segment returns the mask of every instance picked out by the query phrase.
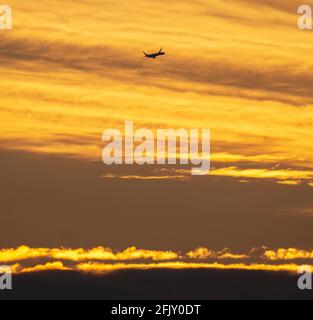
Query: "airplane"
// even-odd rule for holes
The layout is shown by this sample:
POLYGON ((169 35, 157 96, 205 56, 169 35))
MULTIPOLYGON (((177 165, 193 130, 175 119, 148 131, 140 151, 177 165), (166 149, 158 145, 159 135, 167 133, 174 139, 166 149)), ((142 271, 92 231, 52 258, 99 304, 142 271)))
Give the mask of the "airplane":
POLYGON ((144 58, 151 59, 155 59, 159 56, 165 55, 165 52, 162 52, 162 48, 163 49, 162 47, 159 52, 151 54, 147 54, 146 52, 143 52, 145 56, 144 58))

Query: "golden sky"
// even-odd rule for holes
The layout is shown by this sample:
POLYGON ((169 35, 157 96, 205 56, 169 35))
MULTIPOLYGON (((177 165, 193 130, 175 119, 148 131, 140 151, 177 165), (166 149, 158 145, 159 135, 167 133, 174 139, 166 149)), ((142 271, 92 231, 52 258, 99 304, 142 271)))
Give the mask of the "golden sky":
MULTIPOLYGON (((158 188, 145 189, 145 201, 164 196, 162 186, 165 180, 174 180, 175 201, 170 202, 169 212, 176 212, 181 192, 189 192, 186 180, 192 180, 190 173, 182 168, 106 168, 101 164, 102 134, 106 128, 123 128, 125 120, 134 120, 136 128, 210 128, 212 136, 212 171, 205 181, 196 181, 201 189, 211 193, 214 207, 208 214, 207 196, 204 191, 198 197, 193 194, 196 205, 191 210, 196 213, 191 230, 187 231, 188 219, 184 211, 180 222, 187 230, 173 234, 174 218, 169 218, 169 225, 161 247, 182 246, 172 239, 184 238, 183 245, 189 242, 191 246, 206 244, 206 233, 215 238, 214 222, 221 226, 226 218, 227 237, 220 244, 221 248, 239 234, 240 243, 247 239, 247 248, 262 243, 262 235, 253 238, 251 231, 256 214, 260 227, 277 247, 296 244, 309 247, 312 239, 308 236, 312 218, 313 156, 313 72, 313 32, 297 30, 297 9, 302 0, 180 0, 166 1, 134 0, 128 1, 112 0, 45 0, 37 1, 7 0, 13 11, 14 26, 12 31, 0 32, 1 79, 0 127, 3 180, 1 186, 5 199, 1 209, 16 234, 4 242, 10 247, 26 243, 60 245, 64 242, 84 246, 84 236, 90 244, 110 242, 110 234, 105 236, 91 222, 80 239, 69 230, 75 223, 86 226, 85 217, 92 209, 99 226, 112 223, 110 229, 119 228, 109 212, 128 210, 135 216, 131 220, 140 239, 150 238, 145 244, 157 247, 157 235, 150 235, 143 230, 148 220, 128 194, 132 192, 125 184, 134 183, 138 192, 146 180, 157 180, 158 188), (155 61, 144 60, 142 51, 154 52, 164 47, 166 55, 155 61), (10 160, 10 151, 24 157, 44 156, 42 162, 27 163, 31 160, 10 160), (31 235, 21 225, 38 229, 49 220, 51 231, 43 235, 39 229, 31 235), (210 231, 196 229, 209 215, 212 220, 210 231), (123 208, 113 191, 120 192, 128 199, 123 208), (277 239, 266 223, 278 224, 277 239), (234 197, 223 203, 224 190, 229 191, 234 197), (287 237, 292 225, 297 229, 292 240, 287 237), (107 193, 111 196, 103 200, 106 204, 114 198, 112 206, 99 204, 107 193), (53 218, 64 220, 64 229, 54 222, 53 218), (84 168, 80 176, 74 178, 75 168, 84 168), (202 240, 191 242, 196 233, 202 240), (26 211, 27 219, 21 217, 22 208, 26 211), (47 209, 44 205, 50 199, 53 203, 47 209), (54 179, 54 173, 59 177, 59 187, 54 179), (60 163, 50 164, 54 156, 60 163), (15 164, 7 171, 5 165, 15 164), (25 188, 26 178, 31 186, 25 188), (248 232, 243 236, 241 227, 248 232), (68 191, 72 185, 76 192, 68 191), (242 216, 236 219, 238 211, 242 216)), ((123 240, 116 246, 130 245, 133 233, 122 226, 123 240)), ((156 205, 153 215, 163 208, 156 205)), ((165 227, 158 221, 156 229, 165 227)))
MULTIPOLYGON (((104 129, 112 127, 121 128, 127 119, 134 120, 137 127, 208 128, 212 129, 213 149, 213 160, 235 162, 237 167, 246 162, 265 168, 268 163, 280 164, 286 169, 301 168, 301 177, 290 171, 291 180, 304 180, 313 183, 312 170, 312 77, 312 33, 299 31, 296 27, 298 1, 201 1, 151 1, 133 0, 128 3, 121 1, 44 1, 39 2, 10 1, 14 14, 14 30, 1 36, 1 73, 6 76, 1 77, 1 138, 3 147, 49 153, 72 154, 85 158, 98 159, 101 148, 101 135, 104 129), (160 61, 142 61, 142 51, 157 51, 162 45, 168 54, 160 61)), ((251 176, 262 177, 264 171, 257 171, 251 176)))

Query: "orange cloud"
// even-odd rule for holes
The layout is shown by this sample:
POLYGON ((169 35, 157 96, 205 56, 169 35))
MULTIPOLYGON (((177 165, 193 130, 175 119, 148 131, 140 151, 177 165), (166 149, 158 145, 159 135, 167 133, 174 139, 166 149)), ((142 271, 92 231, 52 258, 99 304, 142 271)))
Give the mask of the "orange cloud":
POLYGON ((215 251, 207 249, 207 248, 200 247, 195 250, 187 253, 187 256, 192 259, 200 259, 204 260, 209 258, 222 259, 235 259, 233 260, 240 259, 247 259, 249 256, 245 254, 235 254, 230 252, 229 253, 227 249, 219 251, 215 251))
POLYGON ((90 263, 86 263, 77 265, 77 270, 85 272, 100 273, 104 273, 113 271, 124 270, 139 270, 162 269, 209 269, 232 270, 241 270, 264 271, 275 271, 279 272, 283 271, 292 272, 298 272, 299 266, 295 264, 270 265, 262 264, 233 264, 211 263, 197 263, 175 262, 163 262, 165 263, 141 264, 112 264, 90 263))
POLYGON ((178 254, 172 251, 159 251, 138 249, 135 247, 131 247, 121 252, 114 253, 111 248, 98 247, 90 249, 83 249, 81 248, 77 249, 55 248, 51 249, 47 248, 31 248, 27 246, 21 246, 15 249, 4 249, 0 250, 0 262, 6 263, 8 262, 42 258, 60 259, 73 261, 96 260, 135 260, 139 259, 164 260, 171 260, 179 258, 178 254))
POLYGON ((102 178, 107 179, 114 179, 133 180, 188 180, 188 176, 184 175, 163 175, 147 176, 141 175, 143 176, 137 175, 123 175, 105 174, 107 175, 102 175, 102 178))
POLYGON ((114 262, 135 260, 142 261, 148 260, 157 261, 177 261, 200 260, 242 260, 247 261, 250 259, 264 259, 273 261, 280 260, 313 259, 313 251, 304 250, 293 248, 286 249, 282 248, 275 250, 271 250, 264 248, 252 250, 255 253, 234 253, 227 249, 219 250, 212 250, 204 247, 200 247, 185 253, 177 252, 169 250, 168 251, 139 249, 135 247, 130 247, 122 251, 115 251, 110 248, 103 247, 101 246, 89 249, 77 248, 79 249, 63 248, 32 248, 24 245, 17 248, 0 249, 0 263, 7 263, 27 261, 31 261, 37 259, 47 259, 61 261, 81 262, 88 261, 110 261, 114 262))
POLYGON ((64 266, 65 265, 61 262, 51 262, 53 263, 48 263, 40 265, 36 265, 32 267, 27 267, 23 268, 23 267, 19 265, 19 268, 15 269, 14 273, 29 273, 36 272, 49 271, 53 270, 66 271, 73 270, 72 268, 64 266))
POLYGON ((294 271, 298 270, 299 264, 295 262, 299 259, 313 260, 313 252, 293 248, 287 249, 270 250, 265 248, 251 251, 250 253, 244 254, 233 253, 226 249, 217 251, 202 247, 186 253, 180 253, 172 251, 145 250, 132 247, 120 252, 114 252, 111 248, 99 247, 90 249, 40 248, 31 248, 27 246, 21 246, 15 249, 2 249, 0 252, 0 263, 10 265, 13 273, 24 273, 54 270, 73 270, 85 272, 105 273, 118 270, 135 269, 141 270, 154 269, 226 269, 252 270, 275 271, 294 271), (288 260, 288 264, 277 264, 274 262, 288 260), (234 263, 233 260, 240 260, 240 263, 234 263))
POLYGON ((285 249, 281 248, 277 250, 266 250, 264 254, 264 256, 268 259, 273 261, 278 260, 286 260, 307 259, 313 259, 313 251, 302 250, 294 248, 285 249))
POLYGON ((313 171, 305 170, 298 170, 288 169, 284 170, 270 169, 242 169, 235 167, 225 167, 227 168, 215 169, 210 172, 211 175, 222 176, 227 176, 241 178, 253 178, 258 179, 256 178, 269 179, 274 179, 278 180, 278 182, 282 183, 286 183, 290 184, 290 179, 296 179, 291 182, 296 183, 301 179, 306 180, 313 179, 313 171))
POLYGON ((24 267, 20 264, 11 266, 12 272, 16 274, 27 273, 50 271, 54 270, 57 271, 76 271, 100 274, 123 270, 142 270, 165 269, 181 270, 184 269, 209 269, 232 270, 268 271, 281 272, 298 272, 300 265, 294 264, 281 264, 277 265, 267 264, 246 264, 242 263, 236 264, 210 263, 170 262, 150 263, 123 263, 109 264, 96 262, 82 263, 72 266, 66 266, 61 262, 57 261, 55 262, 35 265, 31 267, 24 267))

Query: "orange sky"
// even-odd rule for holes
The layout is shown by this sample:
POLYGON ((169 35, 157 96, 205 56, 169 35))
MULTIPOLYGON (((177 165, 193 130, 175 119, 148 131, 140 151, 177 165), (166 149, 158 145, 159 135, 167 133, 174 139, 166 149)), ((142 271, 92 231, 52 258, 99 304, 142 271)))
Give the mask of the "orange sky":
MULTIPOLYGON (((138 127, 211 128, 213 143, 213 161, 235 161, 240 169, 245 161, 266 169, 268 162, 282 165, 289 169, 301 167, 305 172, 300 178, 290 173, 291 180, 312 183, 312 131, 313 119, 311 87, 312 79, 312 33, 299 31, 295 26, 297 19, 296 9, 299 1, 266 1, 262 3, 242 1, 147 1, 135 0, 128 3, 121 1, 68 1, 64 3, 43 0, 39 4, 20 1, 9 1, 14 11, 14 30, 1 36, 2 73, 7 76, 1 78, 1 134, 3 147, 49 153, 67 154, 97 160, 101 151, 101 135, 104 129, 112 127, 122 128, 126 119, 133 120, 138 127), (162 45, 168 53, 164 59, 154 62, 141 60, 142 50, 150 51, 157 50, 162 45)), ((257 178, 263 177, 263 170, 251 175, 257 178)))
MULTIPOLYGON (((184 210, 180 222, 186 230, 170 236, 175 228, 174 218, 169 220, 165 238, 168 248, 179 246, 173 239, 184 238, 184 245, 190 240, 190 246, 206 244, 205 236, 219 239, 214 229, 215 222, 222 228, 223 218, 233 221, 227 228, 226 242, 221 240, 220 247, 232 242, 238 231, 241 243, 246 236, 248 248, 261 243, 260 236, 252 241, 250 232, 255 218, 245 218, 248 210, 261 221, 260 227, 276 247, 284 247, 291 225, 297 229, 288 243, 309 248, 312 238, 308 235, 312 217, 313 167, 313 99, 312 82, 313 32, 297 30, 297 8, 303 1, 207 0, 158 1, 142 0, 122 1, 118 0, 72 1, 43 0, 37 1, 7 0, 13 11, 14 25, 12 31, 1 32, 0 41, 1 74, 0 127, 0 151, 2 155, 17 154, 22 158, 2 158, 3 181, 0 187, 5 197, 1 210, 6 216, 7 222, 17 235, 6 235, 4 242, 9 247, 26 243, 60 245, 64 242, 84 246, 84 236, 89 245, 111 243, 112 235, 103 235, 93 223, 87 224, 88 232, 79 240, 70 227, 74 225, 81 232, 83 216, 93 208, 93 218, 99 226, 110 224, 110 231, 118 227, 113 213, 127 210, 136 216, 127 223, 133 224, 141 243, 151 236, 147 244, 157 247, 157 235, 148 234, 143 230, 149 222, 142 214, 132 188, 125 190, 124 186, 143 186, 143 198, 163 197, 162 189, 167 180, 179 183, 166 194, 174 194, 173 202, 165 200, 153 214, 170 202, 167 210, 178 215, 180 192, 190 192, 195 196, 182 210, 194 203, 191 211, 196 213, 191 226, 184 210), (189 171, 182 168, 108 168, 101 164, 102 134, 106 128, 123 128, 125 120, 134 120, 136 128, 210 128, 212 136, 212 173, 202 181, 193 181, 189 171), (164 48, 166 55, 155 61, 142 60, 142 51, 155 51, 164 48), (113 189, 126 197, 125 207, 104 205, 116 197, 113 189), (43 211, 50 223, 51 233, 41 234, 39 228, 44 224, 43 211), (44 159, 24 167, 25 155, 44 159), (53 223, 54 212, 65 223, 64 228, 53 223), (269 230, 267 219, 274 219, 279 231, 269 230), (234 197, 228 202, 222 199, 229 186, 234 197), (210 231, 198 231, 205 223, 212 218, 210 231), (146 180, 157 181, 159 187, 145 188, 146 180), (53 187, 54 205, 45 208, 53 187), (58 169, 61 180, 51 182, 58 169), (60 164, 48 162, 55 157, 61 160, 60 164), (85 168, 81 176, 76 172, 74 168, 85 168), (202 190, 200 195, 194 195, 197 186, 202 190), (87 192, 89 182, 95 194, 87 192), (204 190, 211 190, 212 199, 208 197, 204 190), (25 231, 23 225, 38 232, 25 231), (209 202, 215 203, 208 214, 209 202), (24 179, 28 179, 29 186, 25 189, 24 179), (196 233, 200 238, 192 243, 196 233), (9 170, 6 164, 14 164, 9 170), (229 218, 231 209, 235 214, 229 218), (25 211, 27 218, 20 216, 25 211), (238 212, 243 215, 236 219, 238 212)), ((122 227, 124 241, 115 243, 121 246, 133 239, 131 231, 122 227)))

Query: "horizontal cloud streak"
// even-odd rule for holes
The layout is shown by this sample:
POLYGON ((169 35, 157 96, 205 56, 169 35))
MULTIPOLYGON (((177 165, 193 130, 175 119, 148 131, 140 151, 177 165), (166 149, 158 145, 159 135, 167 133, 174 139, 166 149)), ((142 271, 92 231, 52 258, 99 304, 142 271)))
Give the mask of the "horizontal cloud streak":
POLYGON ((180 256, 177 253, 170 251, 141 250, 134 247, 130 247, 122 252, 115 253, 109 248, 99 247, 88 250, 80 248, 81 249, 65 249, 31 248, 27 246, 21 246, 15 249, 4 249, 0 251, 0 262, 6 263, 13 261, 19 261, 31 259, 44 258, 61 259, 73 261, 96 260, 132 260, 141 259, 164 260, 169 260, 176 259, 180 256))
MULTIPOLYGON (((308 186, 311 186, 313 178, 313 170, 281 169, 277 167, 262 168, 260 165, 252 168, 247 167, 247 163, 243 162, 240 167, 233 166, 233 167, 212 168, 207 177, 213 176, 224 177, 230 177, 238 179, 266 179, 273 180, 279 184, 292 185, 299 185, 304 184, 308 186)), ((160 175, 150 176, 141 176, 140 178, 148 180, 157 179, 184 179, 190 179, 190 171, 183 169, 172 169, 163 168, 154 170, 160 175)), ((136 176, 129 175, 129 176, 108 175, 102 177, 111 178, 136 179, 136 176)))
POLYGON ((185 253, 172 251, 152 250, 145 250, 132 247, 120 252, 115 251, 109 248, 102 247, 98 247, 90 249, 50 248, 31 248, 27 246, 21 246, 17 248, 5 249, 0 250, 0 263, 10 265, 13 273, 28 273, 55 270, 70 271, 77 271, 91 273, 104 273, 122 270, 183 269, 209 269, 232 270, 247 270, 278 271, 297 272, 300 265, 299 261, 303 260, 307 264, 313 266, 313 251, 293 248, 286 249, 282 248, 275 250, 271 250, 267 248, 254 248, 246 253, 233 253, 227 249, 219 250, 212 250, 204 247, 200 247, 194 250, 185 253))
POLYGON ((168 269, 176 270, 193 269, 206 269, 229 270, 261 271, 284 272, 288 272, 297 273, 299 269, 300 265, 294 264, 280 264, 276 265, 264 264, 246 264, 242 263, 234 264, 212 263, 199 263, 177 262, 144 263, 132 263, 128 264, 122 263, 113 264, 97 263, 81 263, 74 266, 66 267, 63 262, 57 261, 57 262, 35 265, 31 267, 25 267, 20 264, 16 264, 11 266, 12 273, 17 274, 51 271, 77 271, 87 273, 102 274, 124 270, 145 270, 168 269))
POLYGON ((236 253, 232 252, 226 248, 221 250, 212 250, 204 247, 200 247, 194 250, 185 253, 172 251, 138 249, 135 247, 130 247, 122 251, 115 251, 110 248, 101 246, 89 249, 80 248, 76 249, 66 248, 32 248, 24 245, 17 248, 0 249, 0 263, 7 263, 26 262, 42 260, 70 261, 74 262, 99 261, 113 261, 115 262, 136 260, 142 262, 147 260, 156 261, 168 261, 217 260, 240 260, 250 262, 256 262, 258 259, 271 261, 280 260, 296 260, 300 259, 313 260, 313 251, 293 248, 286 249, 282 248, 275 250, 271 250, 267 248, 254 248, 246 253, 236 253))
POLYGON ((295 96, 301 99, 304 105, 313 103, 313 95, 310 89, 313 77, 309 69, 303 68, 302 61, 296 61, 292 68, 282 64, 279 59, 270 65, 266 65, 262 60, 258 65, 247 63, 239 65, 239 61, 230 61, 228 57, 223 58, 214 56, 193 59, 178 55, 175 59, 170 59, 156 69, 138 59, 139 52, 135 52, 115 49, 109 45, 87 45, 53 41, 49 40, 38 40, 23 38, 14 38, 4 35, 0 40, 0 58, 12 67, 28 69, 31 63, 33 69, 39 71, 45 66, 45 72, 52 72, 56 68, 62 70, 72 69, 77 71, 84 72, 107 78, 109 74, 114 74, 113 79, 139 85, 143 85, 177 91, 191 91, 195 89, 195 93, 217 95, 221 95, 222 88, 225 87, 223 95, 255 99, 274 100, 285 102, 292 104, 297 102, 291 97, 295 96), (185 87, 190 82, 192 86, 185 87), (304 97, 310 98, 305 102, 304 97), (215 89, 208 84, 215 85, 215 89), (229 91, 228 87, 235 88, 229 91), (221 86, 220 91, 217 86, 221 86), (194 86, 198 83, 199 87, 194 86))

